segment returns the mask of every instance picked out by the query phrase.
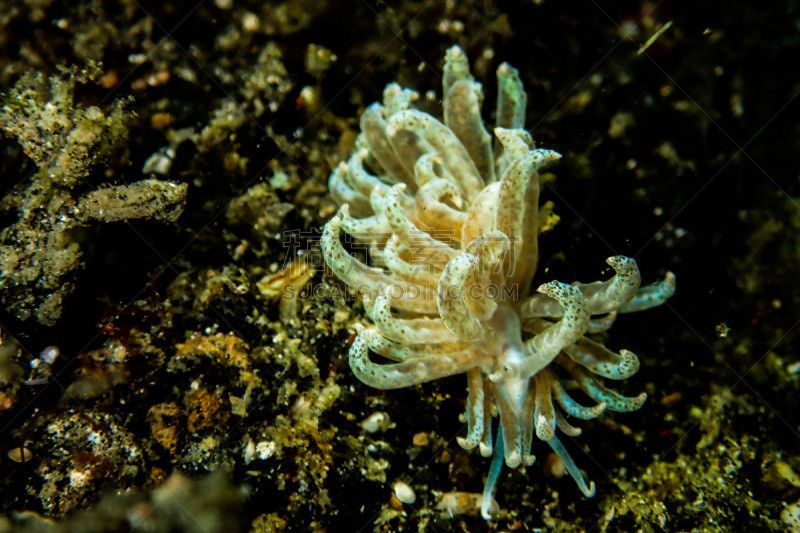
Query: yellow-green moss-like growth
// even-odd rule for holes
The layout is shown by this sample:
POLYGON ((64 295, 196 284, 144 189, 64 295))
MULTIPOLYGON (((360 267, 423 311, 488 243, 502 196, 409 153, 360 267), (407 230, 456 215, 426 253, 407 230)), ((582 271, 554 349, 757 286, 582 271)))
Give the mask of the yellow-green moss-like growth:
POLYGON ((153 217, 175 220, 182 210, 187 188, 185 184, 145 180, 129 185, 95 188, 87 179, 97 164, 120 165, 126 161, 125 147, 128 134, 127 113, 123 110, 129 99, 116 99, 107 111, 95 106, 83 107, 75 104, 74 93, 76 85, 93 81, 100 73, 100 65, 91 62, 86 68, 62 69, 61 74, 47 78, 42 73, 26 73, 3 99, 0 109, 0 131, 17 141, 38 168, 28 179, 24 179, 0 201, 0 212, 16 212, 19 220, 0 231, 0 301, 23 321, 34 314, 41 323, 52 325, 60 318, 64 298, 75 288, 66 275, 80 266, 81 253, 69 230, 97 221, 109 222, 131 218, 153 217), (76 191, 91 192, 76 195, 76 191))

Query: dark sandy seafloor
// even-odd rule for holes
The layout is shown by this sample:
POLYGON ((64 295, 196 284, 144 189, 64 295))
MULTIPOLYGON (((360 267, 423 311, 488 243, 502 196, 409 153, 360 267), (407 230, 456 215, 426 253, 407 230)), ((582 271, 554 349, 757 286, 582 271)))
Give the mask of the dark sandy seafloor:
POLYGON ((328 531, 799 532, 800 528, 800 240, 800 6, 799 2, 418 1, 204 2, 0 0, 0 531, 156 531, 217 532, 328 531), (611 350, 630 349, 642 360, 639 373, 618 385, 628 396, 647 391, 649 401, 637 412, 608 414, 581 424, 584 434, 566 443, 577 464, 597 486, 597 496, 586 500, 569 477, 560 476, 543 443, 533 448, 538 461, 525 472, 503 470, 495 497, 502 512, 489 523, 480 518, 471 495, 481 492, 490 461, 457 445, 466 394, 463 375, 391 392, 369 388, 351 374, 346 355, 364 308, 340 295, 343 285, 320 268, 319 229, 337 208, 326 188, 331 169, 352 153, 361 113, 392 80, 421 93, 421 108, 438 115, 444 52, 455 43, 462 47, 485 94, 484 119, 493 124, 497 66, 505 60, 518 69, 528 94, 527 127, 540 147, 557 150, 564 158, 549 170, 541 201, 550 201, 561 222, 541 236, 540 266, 535 282, 607 279, 606 257, 619 254, 635 257, 647 283, 675 272, 678 292, 665 306, 619 318, 604 341, 611 350), (405 505, 393 494, 397 482, 410 486, 417 500, 405 505), (305 295, 292 302, 280 302, 284 289, 305 295))

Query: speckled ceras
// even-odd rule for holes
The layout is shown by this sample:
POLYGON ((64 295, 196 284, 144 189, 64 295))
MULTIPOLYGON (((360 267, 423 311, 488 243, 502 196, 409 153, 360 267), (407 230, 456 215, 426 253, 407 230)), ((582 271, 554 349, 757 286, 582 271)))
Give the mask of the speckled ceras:
POLYGON ((538 260, 540 169, 562 157, 552 150, 537 149, 524 127, 526 96, 517 71, 505 63, 498 68, 498 96, 494 137, 487 132, 481 119, 482 87, 471 76, 465 54, 456 46, 446 53, 443 82, 443 122, 412 107, 418 94, 393 83, 386 87, 382 103, 373 103, 363 112, 356 153, 334 170, 329 181, 330 192, 341 208, 325 227, 321 243, 325 259, 332 272, 361 295, 372 326, 356 326, 358 334, 350 349, 350 367, 362 382, 381 389, 401 388, 461 373, 467 375, 466 435, 457 439, 464 449, 478 448, 483 456, 494 456, 484 491, 482 515, 489 520, 492 495, 503 462, 513 468, 535 462, 530 452, 534 435, 551 446, 586 497, 595 495, 595 483, 587 483, 556 434, 556 429, 574 438, 582 432, 568 421, 567 416, 585 420, 597 417, 606 409, 623 412, 640 409, 647 396, 625 397, 606 387, 601 379, 620 380, 632 376, 639 368, 639 360, 631 351, 612 352, 590 337, 610 329, 618 314, 640 311, 662 304, 675 292, 675 276, 669 272, 662 282, 642 288, 636 261, 617 255, 606 260, 616 273, 609 281, 569 285, 551 280, 529 295, 538 260), (376 266, 369 266, 345 251, 339 237, 342 231, 368 247, 376 266), (587 407, 577 402, 567 390, 579 390, 597 403, 587 407), (391 364, 376 364, 370 358, 371 351, 391 360, 391 364), (493 446, 492 419, 500 418, 493 446))

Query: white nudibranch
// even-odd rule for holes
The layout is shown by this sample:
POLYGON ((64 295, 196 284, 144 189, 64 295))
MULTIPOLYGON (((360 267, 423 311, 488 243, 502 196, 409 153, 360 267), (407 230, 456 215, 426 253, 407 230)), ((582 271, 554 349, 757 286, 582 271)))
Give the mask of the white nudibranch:
POLYGON ((594 496, 595 484, 586 482, 555 431, 574 437, 581 433, 568 418, 593 419, 606 410, 625 412, 640 409, 647 396, 625 397, 604 385, 604 380, 623 380, 638 371, 639 360, 631 351, 612 352, 592 337, 611 328, 618 314, 644 310, 664 303, 675 291, 675 276, 668 272, 662 282, 641 288, 639 268, 633 259, 617 255, 606 260, 616 274, 604 282, 564 284, 558 281, 533 282, 539 257, 538 238, 551 212, 539 208, 540 170, 562 157, 554 151, 537 148, 524 126, 527 98, 517 71, 504 62, 497 70, 498 90, 494 136, 485 129, 480 110, 483 100, 482 86, 471 76, 466 55, 456 46, 447 51, 444 68, 443 122, 411 106, 418 94, 393 83, 385 87, 383 102, 370 105, 362 114, 356 153, 336 168, 328 181, 331 195, 342 208, 325 226, 321 242, 325 260, 332 272, 361 295, 372 325, 361 327, 348 355, 354 374, 367 385, 383 389, 406 387, 457 374, 466 374, 468 395, 463 419, 468 426, 458 445, 493 457, 480 508, 486 520, 494 511, 492 494, 503 462, 511 468, 533 465, 533 437, 548 444, 586 497, 594 496), (340 239, 343 232, 381 262, 371 267, 346 251, 340 239), (586 407, 571 396, 577 390, 596 403, 586 407), (388 365, 372 361, 371 352, 391 361, 388 365), (496 432, 492 429, 494 417, 500 419, 496 432))

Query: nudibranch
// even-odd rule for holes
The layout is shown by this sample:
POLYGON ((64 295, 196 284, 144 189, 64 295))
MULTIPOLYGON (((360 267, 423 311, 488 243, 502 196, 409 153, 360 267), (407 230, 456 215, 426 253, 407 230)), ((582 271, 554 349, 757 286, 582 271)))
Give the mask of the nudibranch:
POLYGON ((480 110, 483 101, 482 86, 472 78, 465 53, 456 45, 447 51, 443 79, 443 122, 413 106, 419 95, 394 83, 387 85, 381 103, 373 103, 362 113, 356 152, 330 175, 329 190, 341 209, 324 227, 321 243, 325 261, 333 273, 362 297, 371 326, 360 326, 349 352, 350 367, 363 383, 379 389, 396 389, 462 373, 467 376, 466 433, 457 443, 465 449, 478 448, 483 456, 493 456, 482 499, 482 516, 488 520, 492 496, 503 461, 510 469, 534 464, 531 448, 534 435, 552 448, 586 497, 594 496, 595 485, 586 481, 557 435, 579 436, 569 417, 585 420, 596 418, 606 409, 625 413, 641 408, 647 396, 626 397, 605 386, 604 380, 624 380, 637 372, 640 360, 630 351, 613 352, 591 337, 610 328, 619 313, 631 313, 663 304, 675 291, 675 275, 641 288, 637 261, 620 255, 606 259, 616 274, 606 281, 566 284, 552 280, 531 291, 538 260, 538 239, 544 219, 539 209, 540 169, 562 157, 554 151, 537 148, 524 125, 527 99, 517 70, 504 62, 497 70, 498 91, 494 137, 485 129, 480 110), (369 249, 370 265, 348 252, 341 241, 342 233, 369 249), (571 396, 577 389, 596 404, 585 407, 571 396), (372 361, 371 353, 391 361, 385 364, 372 361), (493 444, 492 419, 500 419, 493 444))

